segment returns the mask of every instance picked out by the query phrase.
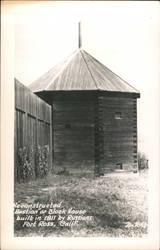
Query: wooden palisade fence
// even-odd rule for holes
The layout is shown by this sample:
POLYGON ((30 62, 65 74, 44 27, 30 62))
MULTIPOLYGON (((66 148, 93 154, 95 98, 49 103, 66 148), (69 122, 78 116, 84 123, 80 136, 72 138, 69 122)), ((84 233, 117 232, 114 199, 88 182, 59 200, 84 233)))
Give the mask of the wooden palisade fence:
POLYGON ((19 81, 15 79, 15 181, 20 182, 24 182, 41 178, 48 174, 52 166, 51 149, 51 107, 38 97, 34 94, 26 87, 22 85, 19 81))

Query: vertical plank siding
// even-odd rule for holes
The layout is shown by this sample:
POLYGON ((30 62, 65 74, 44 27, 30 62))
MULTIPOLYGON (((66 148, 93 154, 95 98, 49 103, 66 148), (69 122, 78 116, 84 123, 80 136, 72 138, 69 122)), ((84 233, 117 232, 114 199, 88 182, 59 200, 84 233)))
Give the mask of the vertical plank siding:
POLYGON ((15 181, 21 182, 28 181, 32 179, 36 179, 38 177, 42 177, 50 170, 51 166, 51 118, 51 107, 39 98, 17 80, 15 78, 15 155, 15 181), (37 170, 40 166, 37 165, 41 165, 41 168, 42 169, 37 170), (44 156, 47 158, 44 160, 44 156), (47 168, 43 170, 42 168, 47 168))

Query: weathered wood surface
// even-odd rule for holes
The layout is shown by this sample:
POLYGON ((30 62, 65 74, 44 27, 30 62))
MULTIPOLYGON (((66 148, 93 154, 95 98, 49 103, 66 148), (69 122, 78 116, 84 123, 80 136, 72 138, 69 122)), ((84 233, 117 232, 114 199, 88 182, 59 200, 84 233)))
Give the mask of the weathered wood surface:
POLYGON ((104 157, 104 137, 103 120, 103 100, 101 96, 97 95, 96 97, 95 108, 95 175, 100 176, 102 173, 103 175, 104 157))
POLYGON ((94 172, 94 163, 95 159, 94 150, 95 149, 94 144, 94 102, 86 99, 86 100, 77 99, 71 97, 70 100, 60 101, 55 98, 52 105, 53 119, 53 141, 54 161, 54 165, 56 169, 67 166, 68 169, 76 168, 78 172, 84 170, 94 172))
MULTIPOLYGON (((20 163, 19 165, 18 158, 19 150, 23 150, 25 148, 33 151, 32 162, 32 166, 34 171, 36 167, 35 159, 36 155, 36 151, 39 146, 42 147, 47 146, 50 152, 51 148, 51 107, 35 95, 29 89, 22 85, 19 81, 15 80, 15 180, 20 181, 21 177, 19 173, 20 163)), ((50 153, 49 160, 49 167, 51 167, 51 153, 50 153)), ((34 172, 32 178, 36 177, 35 171, 34 172)))
POLYGON ((97 91, 101 90, 101 91, 109 94, 114 93, 122 95, 123 94, 130 94, 131 96, 135 96, 140 97, 139 91, 134 88, 123 80, 118 76, 98 61, 92 56, 85 51, 81 49, 76 51, 71 55, 63 62, 56 66, 51 69, 38 79, 29 86, 34 92, 59 91, 77 91, 81 92, 88 91, 97 91))
POLYGON ((136 168, 137 158, 137 126, 136 99, 130 98, 108 97, 104 97, 103 100, 104 134, 104 164, 106 168, 116 168, 121 162, 123 169, 132 169, 136 168), (120 111, 122 115, 122 119, 115 119, 115 113, 120 111))
POLYGON ((52 103, 53 121, 54 119, 53 128, 53 140, 54 162, 55 165, 60 166, 67 165, 67 168, 74 168, 74 164, 78 168, 87 168, 93 171, 95 171, 98 166, 100 173, 103 168, 110 168, 114 169, 118 168, 121 162, 124 169, 132 169, 136 168, 137 160, 137 122, 136 103, 136 99, 131 98, 113 97, 103 96, 105 95, 94 94, 92 99, 80 95, 77 95, 77 99, 71 94, 70 99, 68 94, 67 98, 61 99, 59 92, 52 103), (122 119, 115 119, 115 113, 120 111, 122 115, 122 119), (94 168, 90 166, 93 164, 94 168))

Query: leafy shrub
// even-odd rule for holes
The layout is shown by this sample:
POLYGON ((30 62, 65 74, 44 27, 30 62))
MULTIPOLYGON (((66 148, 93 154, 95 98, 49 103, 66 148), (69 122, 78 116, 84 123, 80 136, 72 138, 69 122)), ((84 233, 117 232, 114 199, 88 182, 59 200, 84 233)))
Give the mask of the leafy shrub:
POLYGON ((37 150, 36 151, 36 176, 42 178, 46 175, 47 175, 47 174, 49 170, 49 146, 47 145, 43 146, 38 146, 37 150))
POLYGON ((22 147, 24 148, 19 148, 18 153, 18 179, 19 183, 21 181, 25 182, 34 178, 34 171, 32 162, 33 160, 33 149, 32 147, 28 148, 26 147, 22 147))
POLYGON ((36 147, 33 151, 33 147, 25 147, 21 148, 21 146, 18 150, 18 155, 17 159, 18 161, 17 174, 17 178, 18 182, 27 182, 27 181, 35 179, 35 177, 43 178, 48 173, 49 169, 49 146, 47 145, 43 146, 40 146, 36 147))
POLYGON ((138 169, 141 170, 148 169, 148 159, 147 159, 145 154, 140 152, 138 152, 138 169))

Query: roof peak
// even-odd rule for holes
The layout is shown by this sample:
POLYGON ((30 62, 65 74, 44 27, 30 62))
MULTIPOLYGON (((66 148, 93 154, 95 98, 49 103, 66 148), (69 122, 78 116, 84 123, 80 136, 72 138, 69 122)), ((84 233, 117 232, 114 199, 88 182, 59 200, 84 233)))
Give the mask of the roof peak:
POLYGON ((136 93, 140 93, 137 90, 113 72, 83 49, 80 47, 67 57, 66 60, 60 63, 52 68, 37 80, 30 85, 30 89, 35 92, 46 91, 66 90, 70 91, 75 90, 98 90, 110 92, 117 92, 136 93))

